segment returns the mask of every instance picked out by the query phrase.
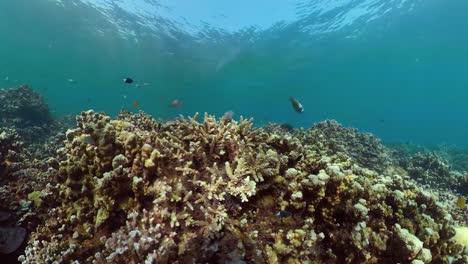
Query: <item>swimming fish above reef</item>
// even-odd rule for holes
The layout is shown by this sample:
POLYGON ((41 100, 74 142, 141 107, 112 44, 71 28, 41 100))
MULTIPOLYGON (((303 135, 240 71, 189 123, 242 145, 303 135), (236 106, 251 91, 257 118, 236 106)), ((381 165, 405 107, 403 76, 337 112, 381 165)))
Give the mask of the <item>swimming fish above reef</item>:
POLYGON ((171 108, 172 107, 177 107, 181 105, 182 103, 180 100, 176 99, 174 100, 170 103, 171 108))
POLYGON ((228 121, 231 121, 234 115, 234 113, 231 109, 230 111, 225 112, 223 116, 224 119, 228 121))
POLYGON ((466 207, 466 201, 464 197, 458 197, 456 201, 456 206, 461 209, 465 209, 466 207))
POLYGON ((133 79, 128 77, 126 78, 124 78, 123 81, 124 83, 129 84, 133 83, 133 79))
POLYGON ((75 80, 70 78, 71 79, 67 79, 68 82, 71 83, 76 83, 76 81, 75 80))
POLYGON ((284 210, 279 211, 276 215, 276 216, 283 218, 284 217, 288 217, 292 216, 292 212, 284 210))
POLYGON ((135 100, 133 103, 134 107, 137 109, 141 108, 140 107, 139 103, 135 100))
POLYGON ((290 96, 289 98, 295 111, 299 113, 300 113, 304 112, 304 108, 300 102, 296 99, 294 97, 290 96))

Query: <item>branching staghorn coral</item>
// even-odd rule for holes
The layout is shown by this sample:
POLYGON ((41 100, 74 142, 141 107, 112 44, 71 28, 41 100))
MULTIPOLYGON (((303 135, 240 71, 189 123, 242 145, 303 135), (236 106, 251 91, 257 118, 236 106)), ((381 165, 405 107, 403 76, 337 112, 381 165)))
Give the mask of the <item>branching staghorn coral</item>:
POLYGON ((420 261, 424 263, 454 261, 462 262, 468 259, 462 247, 453 240, 453 220, 434 198, 400 175, 385 175, 378 169, 388 165, 381 144, 356 131, 346 130, 335 124, 325 125, 340 135, 329 144, 324 139, 316 140, 317 132, 309 131, 295 135, 279 135, 252 128, 252 120, 241 119, 237 121, 205 115, 203 121, 198 121, 198 114, 190 118, 180 118, 167 124, 160 124, 142 115, 121 114, 120 119, 112 120, 105 115, 87 111, 77 118, 77 128, 67 132, 67 143, 60 151, 62 158, 59 167, 58 185, 48 185, 41 197, 43 201, 37 212, 43 212, 42 222, 32 234, 25 255, 20 258, 24 263, 45 261, 97 263, 172 263, 176 262, 205 263, 247 262, 252 263, 383 263, 420 261), (359 145, 360 151, 375 153, 361 160, 349 156, 350 145, 349 138, 369 140, 370 144, 359 145), (371 160, 377 164, 369 168, 364 166, 371 160))

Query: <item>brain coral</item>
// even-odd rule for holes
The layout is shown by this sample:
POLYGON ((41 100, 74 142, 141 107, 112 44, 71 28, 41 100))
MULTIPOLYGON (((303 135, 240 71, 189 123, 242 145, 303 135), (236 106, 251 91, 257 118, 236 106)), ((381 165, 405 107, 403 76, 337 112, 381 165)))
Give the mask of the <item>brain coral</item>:
MULTIPOLYGON (((228 120, 207 115, 200 122, 198 114, 191 118, 181 118, 169 123, 158 123, 144 114, 122 114, 117 120, 88 110, 77 117, 77 128, 67 131, 65 147, 59 150, 59 166, 56 184, 49 184, 42 192, 37 212, 42 219, 31 235, 25 254, 19 258, 24 263, 69 263, 74 260, 83 263, 360 263, 444 263, 450 259, 453 263, 468 261, 466 251, 451 238, 455 235, 452 218, 427 192, 423 191, 403 177, 396 175, 382 175, 342 152, 332 153, 323 139, 319 145, 314 135, 303 137, 291 135, 283 136, 252 128, 251 120, 228 120)), ((363 137, 373 152, 376 146, 373 140, 354 131, 339 130, 344 139, 355 138, 359 142, 363 137)), ((334 146, 344 143, 335 139, 334 146)), ((363 152, 366 144, 358 146, 363 152)), ((377 163, 382 159, 372 156, 377 163)))

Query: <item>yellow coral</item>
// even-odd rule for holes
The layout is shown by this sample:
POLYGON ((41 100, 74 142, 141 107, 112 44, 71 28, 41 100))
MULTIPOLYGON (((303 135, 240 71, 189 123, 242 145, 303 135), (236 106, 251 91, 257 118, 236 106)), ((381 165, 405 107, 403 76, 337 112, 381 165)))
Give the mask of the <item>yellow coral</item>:
POLYGON ((97 213, 96 217, 95 218, 95 227, 100 227, 109 217, 109 212, 104 208, 100 208, 97 213))
POLYGON ((463 245, 468 247, 468 227, 466 226, 461 226, 459 227, 455 227, 456 234, 454 238, 457 242, 463 245))
POLYGON ((28 194, 28 200, 32 201, 35 207, 39 207, 41 205, 42 201, 42 198, 41 200, 40 195, 43 193, 40 191, 34 191, 28 194))

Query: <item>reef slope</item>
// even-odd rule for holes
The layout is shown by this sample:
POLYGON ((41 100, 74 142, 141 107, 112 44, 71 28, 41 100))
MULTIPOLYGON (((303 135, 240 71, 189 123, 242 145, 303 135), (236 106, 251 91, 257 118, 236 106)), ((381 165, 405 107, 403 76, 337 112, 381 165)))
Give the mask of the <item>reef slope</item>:
POLYGON ((319 124, 313 128, 295 133, 276 133, 269 129, 253 129, 251 120, 226 120, 207 115, 199 122, 199 116, 161 124, 142 113, 136 115, 124 113, 114 120, 103 114, 87 111, 77 117, 77 128, 67 131, 65 146, 58 151, 57 159, 49 160, 48 183, 34 195, 35 213, 29 216, 31 234, 24 254, 19 259, 24 263, 145 263, 447 263, 468 263, 467 250, 453 239, 455 232, 452 217, 429 192, 422 190, 405 176, 390 168, 387 150, 371 136, 344 129, 331 121, 319 124), (326 138, 332 132, 339 136, 326 138))

